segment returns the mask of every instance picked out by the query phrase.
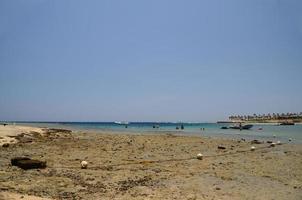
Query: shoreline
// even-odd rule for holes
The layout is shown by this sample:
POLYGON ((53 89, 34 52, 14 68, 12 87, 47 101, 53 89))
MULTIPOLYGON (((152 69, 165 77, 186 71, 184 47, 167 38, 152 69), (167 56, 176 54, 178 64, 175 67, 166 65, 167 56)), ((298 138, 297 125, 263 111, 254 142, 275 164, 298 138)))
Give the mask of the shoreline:
MULTIPOLYGON (((236 199, 301 199, 302 195, 302 144, 283 144, 272 147, 267 143, 247 141, 236 139, 215 138, 211 137, 168 134, 128 134, 117 132, 90 132, 84 131, 71 133, 58 129, 41 129, 16 126, 9 129, 14 133, 26 130, 25 134, 21 137, 19 132, 19 142, 13 143, 7 147, 0 147, 0 197, 6 195, 30 195, 27 200, 32 200, 38 197, 52 199, 109 199, 236 199), (24 156, 48 162, 47 167, 43 169, 23 170, 10 164, 10 158, 24 156), (88 169, 81 169, 80 163, 83 159, 88 162, 88 169), (203 154, 203 159, 199 160, 196 156, 199 152, 203 154), (250 151, 251 146, 255 146, 256 150, 250 151)), ((0 133, 3 132, 4 127, 0 127, 0 133)))
MULTIPOLYGON (((31 124, 18 124, 24 126, 46 128, 59 128, 72 130, 74 132, 83 132, 96 133, 104 132, 114 134, 128 134, 132 135, 139 134, 144 134, 148 135, 153 134, 159 135, 164 134, 173 134, 187 136, 200 136, 225 139, 242 139, 251 140, 255 139, 260 140, 279 140, 284 143, 289 143, 302 144, 302 138, 299 134, 295 133, 287 134, 286 129, 295 127, 281 126, 276 126, 276 128, 270 124, 252 124, 258 126, 266 130, 266 125, 270 126, 269 129, 276 129, 277 127, 277 132, 271 130, 269 131, 258 131, 256 127, 252 130, 244 130, 240 131, 236 130, 222 130, 218 127, 214 129, 212 128, 208 128, 204 131, 197 129, 191 129, 185 127, 185 130, 165 129, 159 129, 129 128, 120 129, 118 128, 106 127, 101 128, 85 127, 54 123, 54 124, 37 123, 31 124), (278 132, 278 129, 283 130, 278 132)), ((300 127, 296 127, 302 129, 301 125, 296 125, 300 127)))

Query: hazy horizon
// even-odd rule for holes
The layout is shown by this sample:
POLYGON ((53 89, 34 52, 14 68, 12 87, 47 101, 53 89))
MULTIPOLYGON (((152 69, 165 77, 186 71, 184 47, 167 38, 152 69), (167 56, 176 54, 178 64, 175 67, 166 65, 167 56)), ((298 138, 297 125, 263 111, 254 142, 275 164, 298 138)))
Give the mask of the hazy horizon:
POLYGON ((302 111, 302 93, 300 92, 302 84, 302 1, 257 0, 205 1, 138 1, 47 1, 42 0, 14 1, 5 0, 0 3, 0 121, 165 121, 210 122, 227 119, 229 115, 235 115, 298 112, 302 111))

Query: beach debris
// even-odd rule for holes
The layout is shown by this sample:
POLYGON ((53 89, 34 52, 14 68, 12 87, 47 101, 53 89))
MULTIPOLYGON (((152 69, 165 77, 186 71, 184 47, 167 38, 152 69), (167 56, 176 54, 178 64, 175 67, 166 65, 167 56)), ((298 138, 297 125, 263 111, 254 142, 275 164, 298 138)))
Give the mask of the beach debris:
POLYGON ((34 160, 27 157, 16 157, 11 159, 11 164, 14 166, 20 167, 20 168, 25 170, 32 169, 42 169, 46 168, 46 161, 44 161, 34 160))
POLYGON ((270 144, 270 147, 275 147, 276 143, 275 144, 274 142, 270 144))
POLYGON ((251 151, 255 151, 256 147, 255 146, 251 146, 251 151))
POLYGON ((203 154, 199 153, 198 153, 196 158, 199 160, 202 160, 203 158, 203 154))
POLYGON ((86 161, 81 161, 81 169, 87 169, 88 165, 88 162, 86 161))
POLYGON ((258 140, 253 140, 252 139, 251 144, 262 144, 262 142, 258 140))
POLYGON ((220 145, 219 144, 218 149, 226 149, 226 147, 220 145))
POLYGON ((282 144, 281 141, 277 141, 277 145, 281 145, 282 144))

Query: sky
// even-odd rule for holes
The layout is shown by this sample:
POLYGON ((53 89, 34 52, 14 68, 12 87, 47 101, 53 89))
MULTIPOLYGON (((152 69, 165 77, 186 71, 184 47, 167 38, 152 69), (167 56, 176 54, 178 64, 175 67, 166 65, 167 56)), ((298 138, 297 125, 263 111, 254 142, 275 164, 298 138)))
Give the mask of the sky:
POLYGON ((106 0, 102 1, 54 0, 0 0, 0 120, 20 121, 174 121, 207 122, 227 119, 229 115, 277 112, 302 112, 302 0, 189 0, 154 0, 150 1, 138 0, 106 0))

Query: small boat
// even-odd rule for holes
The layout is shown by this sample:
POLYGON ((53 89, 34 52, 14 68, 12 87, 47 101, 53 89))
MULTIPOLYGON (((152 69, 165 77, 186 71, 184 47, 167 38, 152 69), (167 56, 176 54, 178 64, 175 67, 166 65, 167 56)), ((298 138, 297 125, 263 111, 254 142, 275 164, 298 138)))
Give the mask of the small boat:
POLYGON ((115 124, 124 125, 128 125, 129 123, 130 122, 121 121, 118 121, 114 122, 115 124))
POLYGON ((252 128, 254 126, 250 124, 246 124, 248 125, 242 125, 244 126, 239 125, 231 126, 228 128, 233 129, 248 130, 252 128))
POLYGON ((291 122, 283 122, 278 125, 295 125, 295 123, 291 122))

